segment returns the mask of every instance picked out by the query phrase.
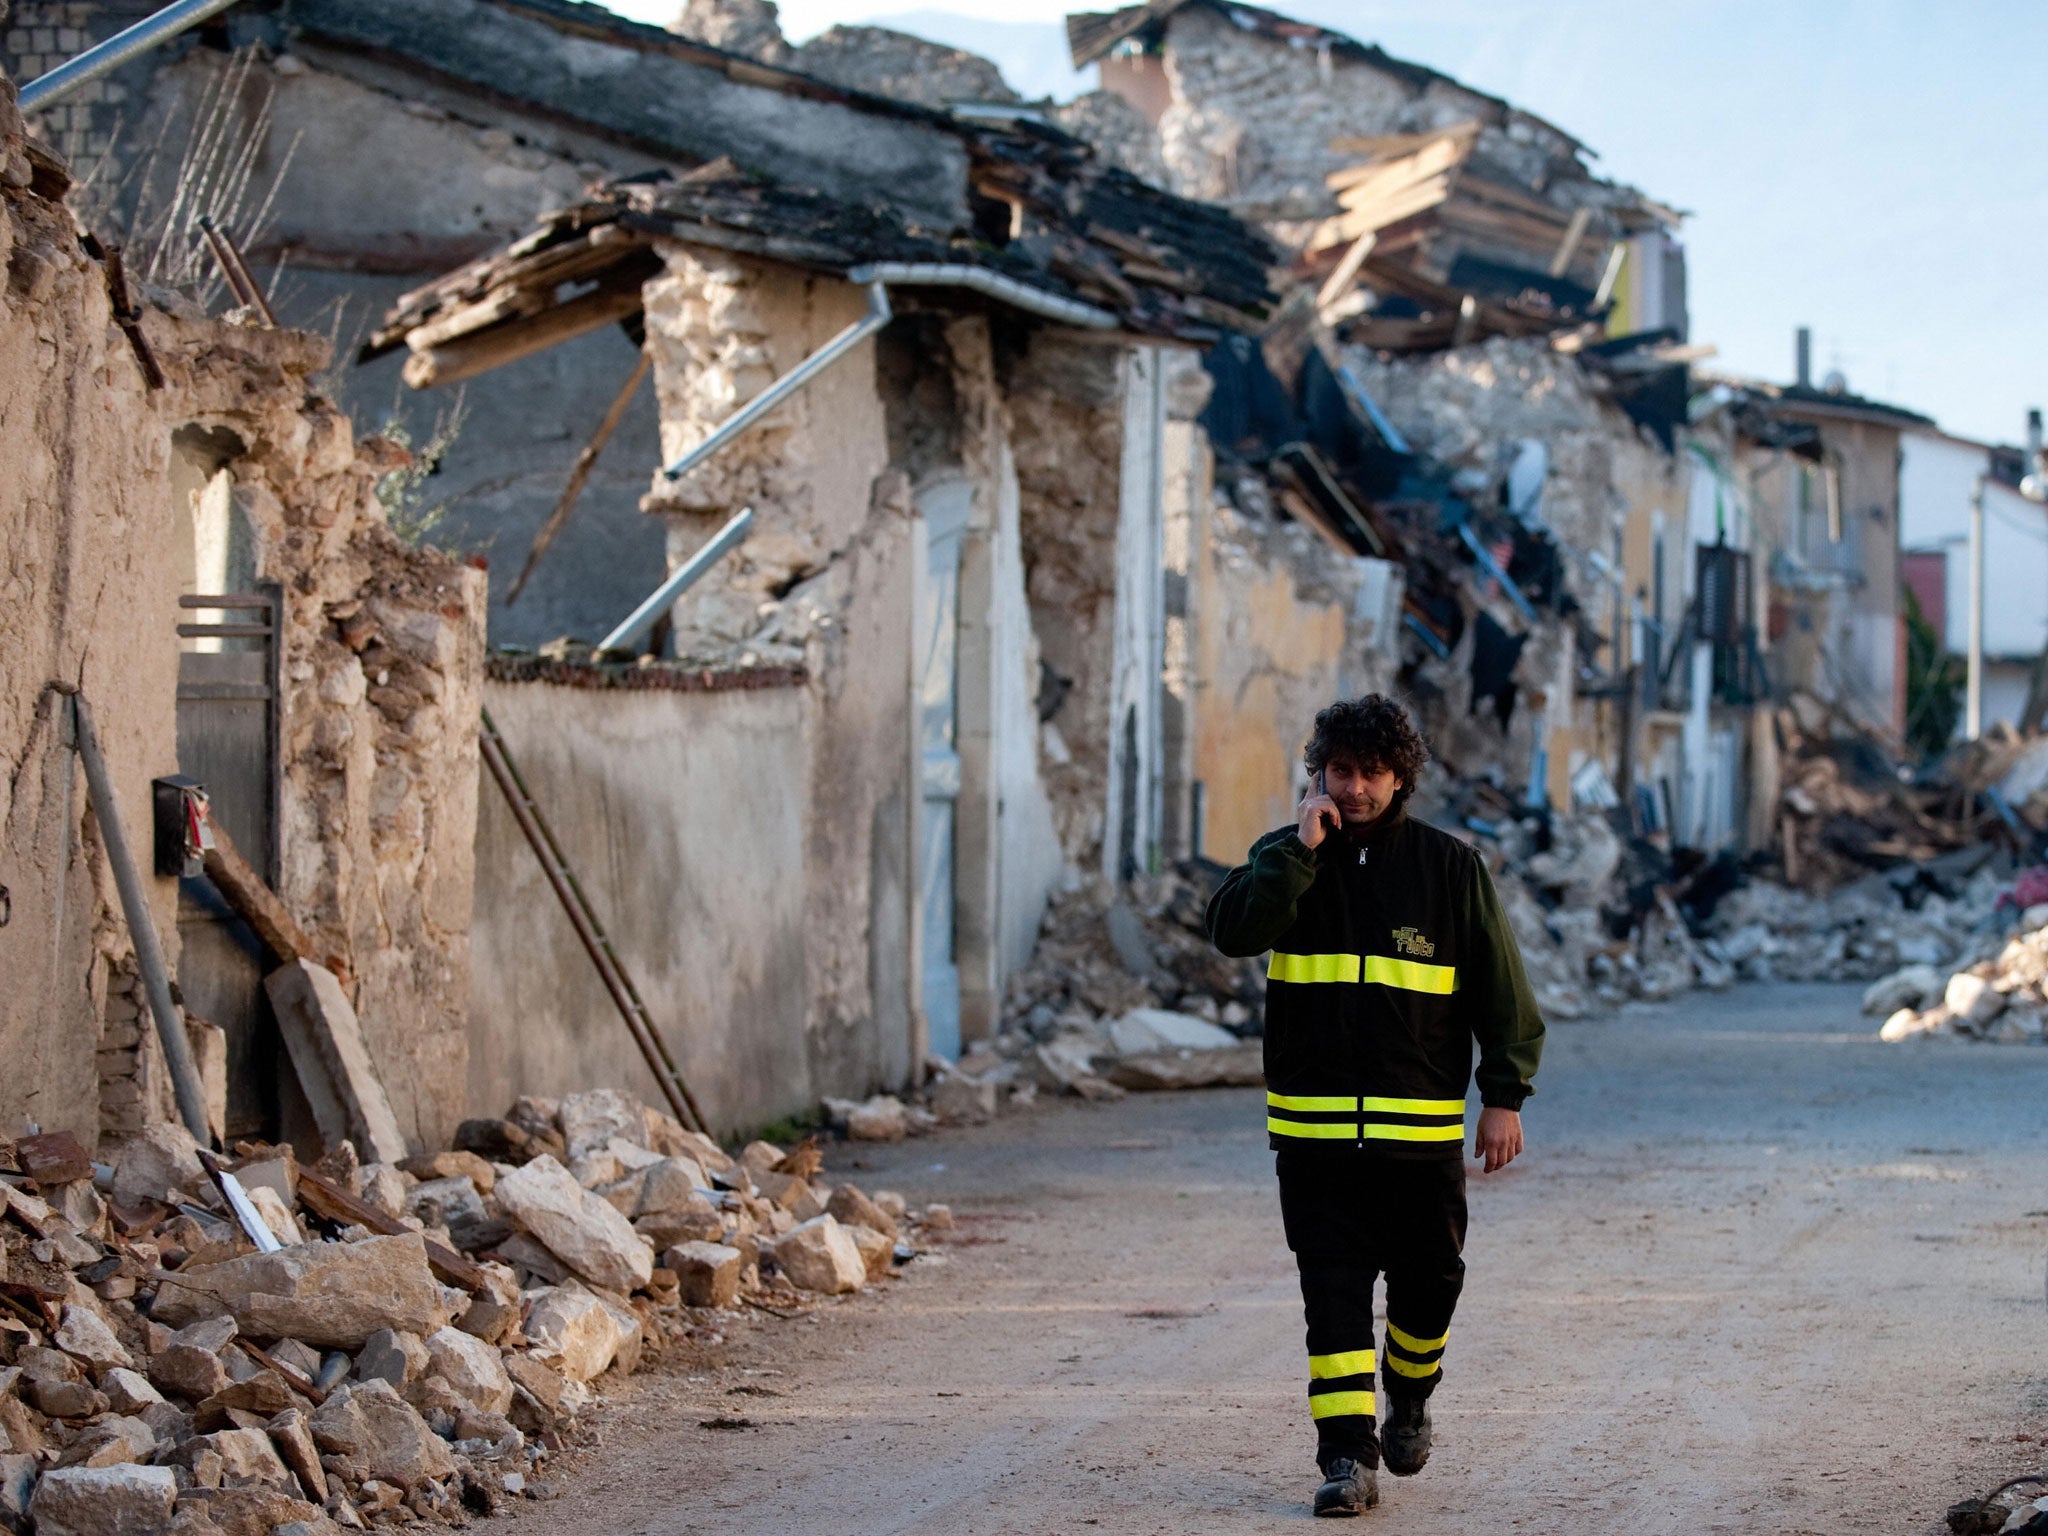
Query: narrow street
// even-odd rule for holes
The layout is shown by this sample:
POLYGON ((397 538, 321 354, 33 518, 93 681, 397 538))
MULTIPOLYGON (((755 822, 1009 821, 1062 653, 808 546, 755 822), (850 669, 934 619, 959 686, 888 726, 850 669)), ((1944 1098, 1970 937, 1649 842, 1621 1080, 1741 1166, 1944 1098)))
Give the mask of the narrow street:
MULTIPOLYGON (((1553 1030, 1524 1163, 1473 1185, 1469 1288, 1453 1331, 1433 1464, 1416 1480, 1385 1479, 1377 1522, 1411 1532, 1923 1531, 1953 1499, 2038 1463, 2047 1420, 2048 1052, 1937 1041, 1905 1048, 1877 1045, 1847 986, 1748 987, 1553 1030)), ((835 1176, 953 1202, 960 1222, 942 1265, 914 1264, 892 1293, 737 1332, 716 1361, 670 1362, 619 1389, 601 1450, 549 1502, 522 1504, 506 1524, 561 1536, 703 1532, 1181 1532, 1294 1528, 1313 1485, 1295 1281, 1280 1235, 1254 1092, 1141 1097, 1103 1108, 1063 1102, 985 1129, 884 1148, 839 1148, 835 1176)))

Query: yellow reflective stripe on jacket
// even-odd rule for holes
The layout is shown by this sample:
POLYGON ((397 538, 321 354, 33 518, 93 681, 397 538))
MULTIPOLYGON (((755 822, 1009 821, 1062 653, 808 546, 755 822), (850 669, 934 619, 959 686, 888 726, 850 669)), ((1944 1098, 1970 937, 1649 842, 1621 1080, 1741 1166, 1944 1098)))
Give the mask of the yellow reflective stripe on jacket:
POLYGON ((1290 954, 1274 951, 1269 964, 1268 979, 1297 983, 1326 983, 1357 982, 1360 978, 1360 957, 1355 954, 1290 954))
POLYGON ((1461 1099, 1442 1100, 1383 1097, 1366 1097, 1359 1101, 1364 1111, 1424 1115, 1456 1115, 1462 1118, 1466 1102, 1461 1099))
POLYGON ((1405 1332, 1390 1322, 1386 1325, 1388 1336, 1392 1344, 1413 1354, 1423 1354, 1443 1349, 1447 1344, 1448 1334, 1432 1340, 1423 1340, 1405 1332))
POLYGON ((1380 984, 1398 989, 1438 995, 1449 995, 1456 990, 1456 967, 1436 965, 1381 955, 1366 955, 1363 966, 1363 980, 1368 984, 1380 984))
POLYGON ((1270 1134, 1315 1139, 1357 1139, 1357 1122, 1322 1123, 1300 1122, 1269 1117, 1267 1124, 1270 1134))
POLYGON ((1335 1416, 1374 1415, 1376 1411, 1375 1396, 1369 1389, 1310 1394, 1312 1420, 1335 1416))
POLYGON ((1302 1112, 1354 1112, 1359 1102, 1356 1096, 1304 1096, 1279 1094, 1269 1091, 1267 1097, 1269 1108, 1302 1112))
POLYGON ((1329 1379, 1361 1374, 1370 1375, 1376 1367, 1376 1352, 1372 1348, 1309 1356, 1311 1379, 1329 1379))
POLYGON ((1416 1126, 1367 1121, 1362 1126, 1356 1121, 1334 1122, 1301 1122, 1269 1116, 1267 1126, 1269 1133, 1282 1136, 1311 1139, 1352 1139, 1424 1142, 1439 1141, 1463 1141, 1463 1124, 1435 1126, 1416 1126))

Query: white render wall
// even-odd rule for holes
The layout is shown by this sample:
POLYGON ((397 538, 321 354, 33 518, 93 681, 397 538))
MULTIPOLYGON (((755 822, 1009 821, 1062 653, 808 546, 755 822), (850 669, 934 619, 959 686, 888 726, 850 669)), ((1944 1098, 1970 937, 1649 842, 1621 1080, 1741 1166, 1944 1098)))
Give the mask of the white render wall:
MULTIPOLYGON (((1946 648, 1957 655, 1967 652, 1969 617, 1969 528, 1973 487, 1989 460, 1984 447, 1934 433, 1912 433, 1901 438, 1901 544, 1904 551, 1946 553, 1946 648)), ((1985 525, 1984 644, 1986 656, 2031 661, 2048 643, 2048 510, 2023 498, 2010 487, 1994 483, 1986 487, 1985 525)), ((1986 723, 1998 719, 1987 689, 1986 723)))

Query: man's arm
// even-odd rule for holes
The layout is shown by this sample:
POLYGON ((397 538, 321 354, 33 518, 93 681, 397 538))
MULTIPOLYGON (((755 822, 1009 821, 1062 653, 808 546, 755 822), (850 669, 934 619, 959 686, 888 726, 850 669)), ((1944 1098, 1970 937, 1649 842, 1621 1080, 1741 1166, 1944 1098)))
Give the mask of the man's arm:
POLYGON ((1544 1039, 1544 1025, 1525 974, 1517 941, 1484 863, 1475 854, 1467 900, 1468 939, 1465 952, 1470 958, 1465 988, 1480 1056, 1476 1075, 1483 1107, 1475 1153, 1484 1158, 1488 1173, 1504 1166, 1523 1150, 1519 1109, 1532 1090, 1544 1039))
POLYGON ((1303 844, 1292 827, 1263 836, 1251 849, 1248 862, 1232 870, 1213 895, 1206 911, 1206 928, 1211 941, 1223 954, 1238 957, 1254 956, 1269 951, 1295 921, 1297 899, 1312 885, 1316 870, 1316 854, 1303 844))

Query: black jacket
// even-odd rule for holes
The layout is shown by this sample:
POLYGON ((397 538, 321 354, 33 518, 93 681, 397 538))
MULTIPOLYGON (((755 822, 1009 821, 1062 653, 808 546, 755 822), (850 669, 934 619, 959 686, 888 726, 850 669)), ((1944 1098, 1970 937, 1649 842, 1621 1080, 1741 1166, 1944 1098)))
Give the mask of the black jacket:
POLYGON ((1399 815, 1366 836, 1333 833, 1311 852, 1290 825, 1258 839, 1247 862, 1228 874, 1206 910, 1209 937, 1225 955, 1250 956, 1271 950, 1264 1041, 1269 1131, 1273 1147, 1366 1146, 1397 1156, 1459 1156, 1464 1138, 1464 1102, 1478 1044, 1477 1080, 1484 1105, 1518 1108, 1531 1091, 1545 1029, 1524 974, 1519 950, 1485 866, 1472 848, 1438 829, 1399 815))

